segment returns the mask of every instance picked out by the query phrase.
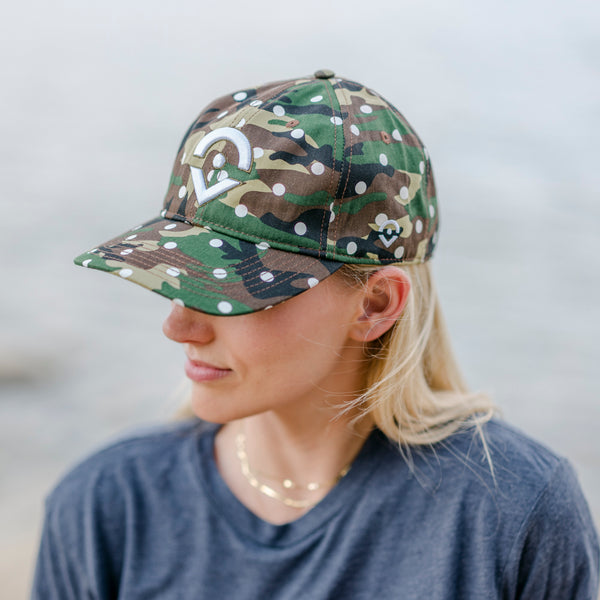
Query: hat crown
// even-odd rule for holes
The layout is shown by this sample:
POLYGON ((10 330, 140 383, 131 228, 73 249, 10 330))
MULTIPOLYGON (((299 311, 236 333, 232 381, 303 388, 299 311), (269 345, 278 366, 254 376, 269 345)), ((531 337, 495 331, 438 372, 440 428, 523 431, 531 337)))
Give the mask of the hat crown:
POLYGON ((433 253, 438 222, 435 187, 427 152, 411 126, 392 105, 374 92, 355 82, 338 78, 315 77, 278 82, 235 92, 217 99, 203 110, 188 130, 178 151, 165 200, 163 216, 205 227, 255 243, 265 241, 275 248, 345 262, 380 264, 391 262, 423 262, 433 253))

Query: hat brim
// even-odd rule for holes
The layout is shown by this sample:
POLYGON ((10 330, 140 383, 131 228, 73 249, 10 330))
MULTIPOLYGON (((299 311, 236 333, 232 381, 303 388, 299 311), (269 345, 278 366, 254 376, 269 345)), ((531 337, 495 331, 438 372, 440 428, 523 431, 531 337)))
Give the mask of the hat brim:
POLYGON ((115 274, 187 307, 215 315, 239 315, 266 309, 311 288, 342 266, 340 262, 320 259, 302 254, 274 249, 265 242, 256 244, 205 228, 174 220, 159 217, 146 222, 75 258, 75 264, 115 274))

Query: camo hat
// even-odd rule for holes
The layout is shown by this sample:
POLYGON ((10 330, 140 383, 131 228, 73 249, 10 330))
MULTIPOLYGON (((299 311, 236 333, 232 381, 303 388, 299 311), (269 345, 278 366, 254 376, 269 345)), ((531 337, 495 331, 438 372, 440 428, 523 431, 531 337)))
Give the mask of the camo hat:
POLYGON ((76 264, 105 271, 134 282, 190 308, 217 315, 237 315, 264 309, 309 289, 347 263, 375 265, 422 263, 431 256, 437 239, 438 215, 435 188, 428 154, 414 130, 396 108, 371 89, 323 70, 309 77, 277 82, 234 92, 210 103, 188 129, 178 151, 161 214, 75 259, 76 264))

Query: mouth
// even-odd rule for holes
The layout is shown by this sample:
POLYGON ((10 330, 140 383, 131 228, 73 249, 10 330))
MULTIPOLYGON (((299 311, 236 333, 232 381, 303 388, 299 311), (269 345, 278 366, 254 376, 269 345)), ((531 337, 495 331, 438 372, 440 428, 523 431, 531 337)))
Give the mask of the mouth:
POLYGON ((230 374, 233 370, 220 368, 205 362, 192 360, 188 358, 185 364, 185 373, 188 378, 195 382, 204 383, 221 379, 230 374))

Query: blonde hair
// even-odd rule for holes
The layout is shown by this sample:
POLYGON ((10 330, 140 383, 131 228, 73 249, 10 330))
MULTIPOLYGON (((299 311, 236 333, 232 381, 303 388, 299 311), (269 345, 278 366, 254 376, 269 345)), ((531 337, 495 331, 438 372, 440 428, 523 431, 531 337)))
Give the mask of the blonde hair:
MULTIPOLYGON (((400 266, 409 277, 412 285, 406 307, 393 327, 377 340, 370 349, 371 355, 368 367, 366 391, 347 405, 346 409, 359 408, 363 414, 370 414, 376 426, 389 438, 406 447, 436 443, 448 437, 461 428, 474 425, 481 432, 481 425, 489 420, 495 412, 494 404, 486 394, 469 392, 455 360, 434 284, 429 263, 400 266)), ((379 267, 346 264, 337 272, 353 285, 362 285, 379 267)))

